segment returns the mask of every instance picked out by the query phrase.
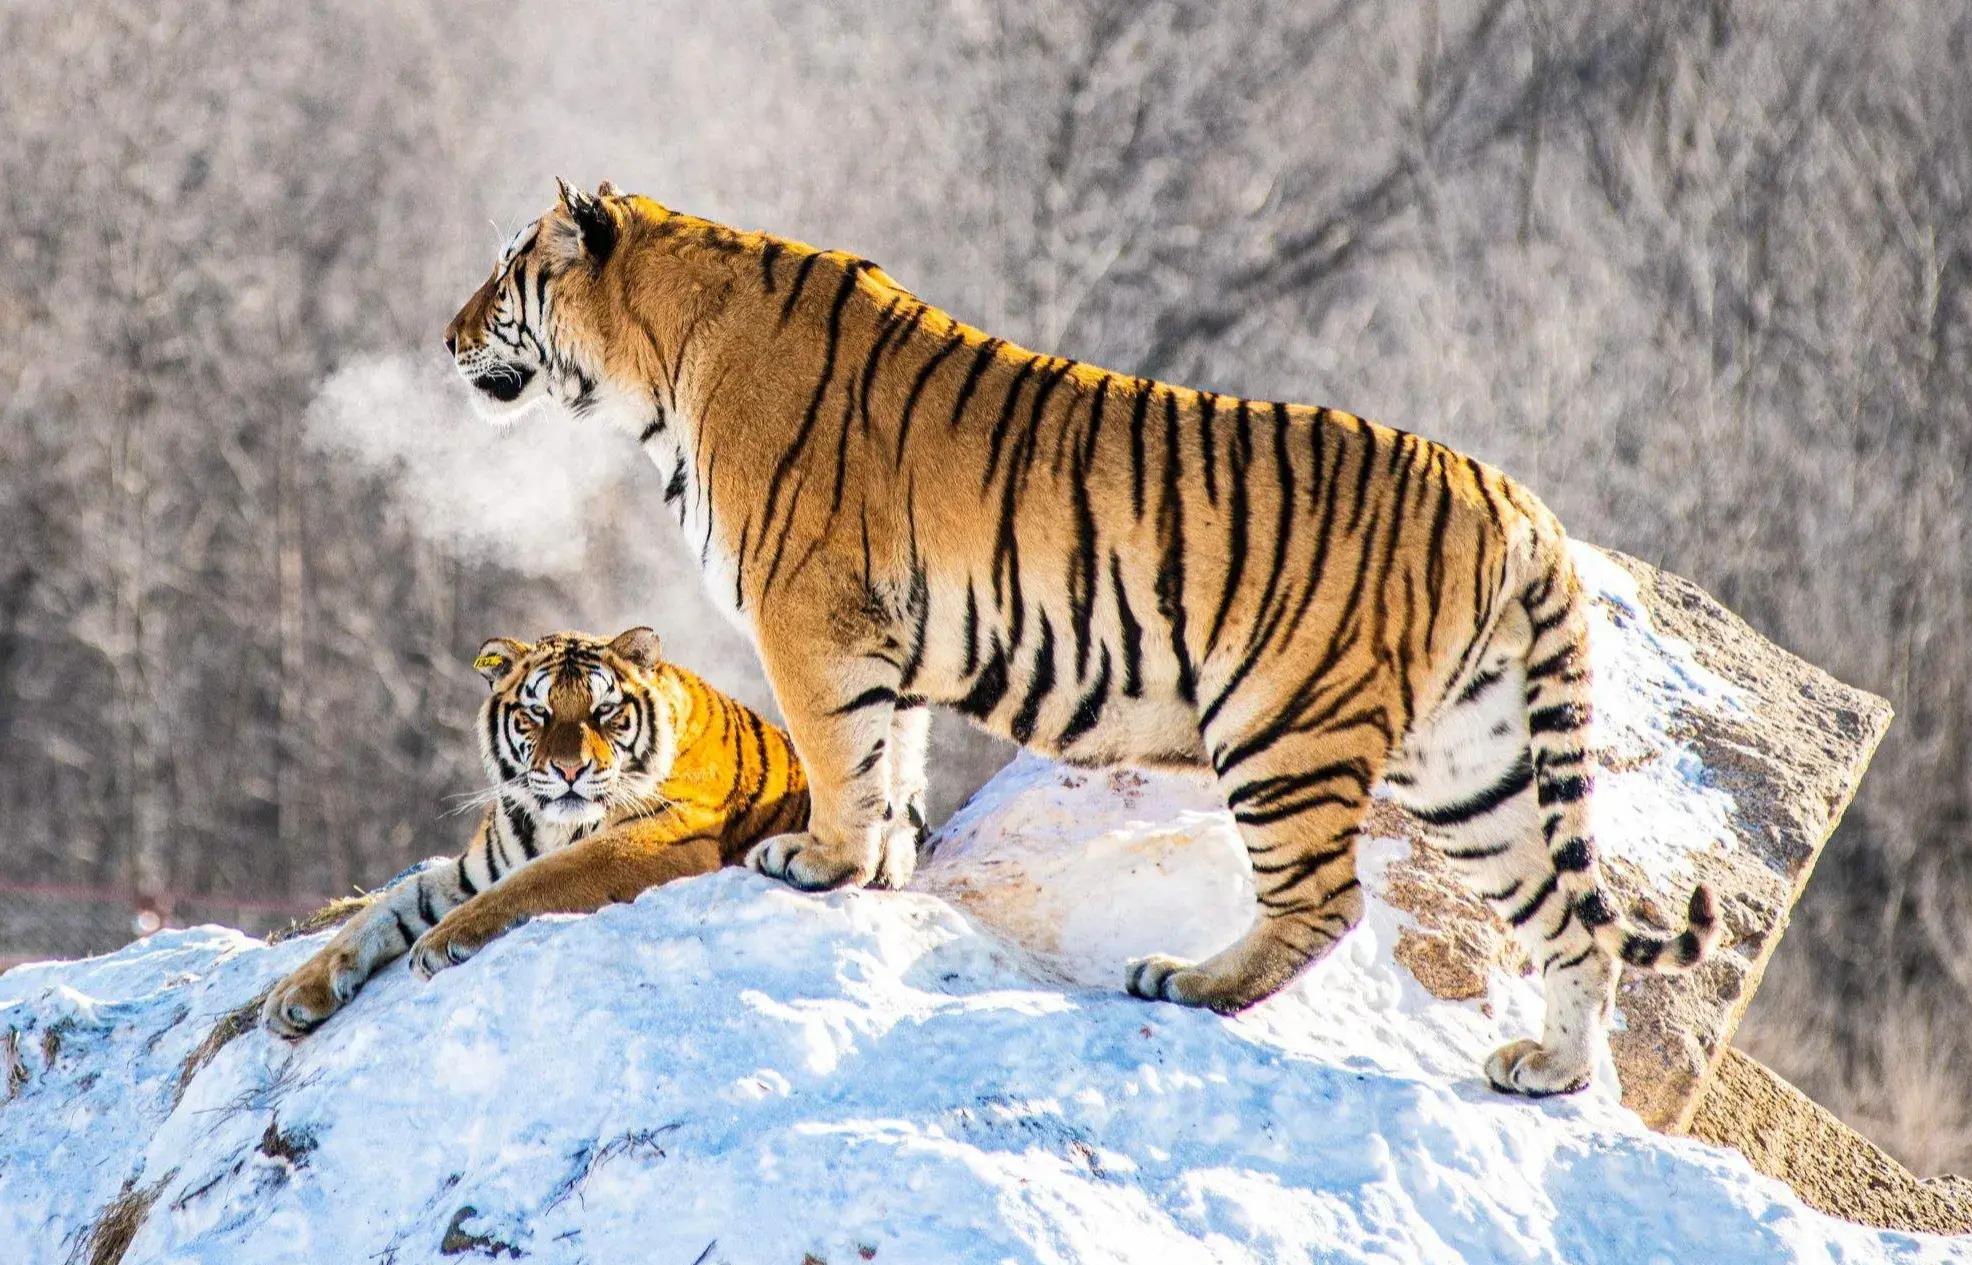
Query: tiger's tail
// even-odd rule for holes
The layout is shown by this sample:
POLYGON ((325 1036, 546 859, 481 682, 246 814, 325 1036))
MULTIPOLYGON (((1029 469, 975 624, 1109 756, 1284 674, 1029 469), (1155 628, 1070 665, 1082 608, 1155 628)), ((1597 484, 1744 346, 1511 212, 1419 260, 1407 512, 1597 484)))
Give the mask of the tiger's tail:
POLYGON ((1564 540, 1556 535, 1545 549, 1536 577, 1519 595, 1532 627, 1525 663, 1528 724, 1535 786, 1543 833, 1559 891, 1569 902, 1569 914, 1578 919, 1604 951, 1631 966, 1666 973, 1689 971, 1705 961, 1723 934, 1711 887, 1698 883, 1689 897, 1686 926, 1680 932, 1661 936, 1638 928, 1611 909, 1597 858, 1589 812, 1595 785, 1587 749, 1592 710, 1586 605, 1577 572, 1564 540))

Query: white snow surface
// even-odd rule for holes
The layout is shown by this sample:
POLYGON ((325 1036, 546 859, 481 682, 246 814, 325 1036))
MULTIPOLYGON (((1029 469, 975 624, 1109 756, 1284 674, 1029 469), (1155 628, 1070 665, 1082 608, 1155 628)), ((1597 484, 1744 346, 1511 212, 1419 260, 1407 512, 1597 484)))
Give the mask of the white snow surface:
MULTIPOLYGON (((1585 1095, 1536 1103, 1493 1094, 1478 1068, 1497 1043, 1539 1031, 1534 983, 1497 972, 1485 1005, 1434 1000, 1391 957, 1404 916, 1380 899, 1384 870, 1407 844, 1373 840, 1361 864, 1369 912, 1338 950, 1280 996, 1235 1019, 1132 1000, 1118 989, 1125 958, 1151 950, 1208 954, 1247 925, 1251 891, 1236 835, 1206 784, 1177 775, 1073 771, 1028 757, 1009 767, 948 824, 914 892, 804 895, 742 870, 677 883, 587 918, 539 918, 426 985, 395 964, 319 1032, 292 1046, 252 1028, 181 1085, 180 1066, 213 1026, 319 947, 328 933, 272 947, 221 927, 168 931, 101 959, 23 966, 0 976, 0 1265, 49 1265, 86 1258, 89 1227, 122 1190, 152 1196, 123 1262, 409 1264, 479 1259, 596 1263, 1259 1262, 1863 1263, 1966 1260, 1952 1240, 1857 1228, 1810 1210, 1735 1154, 1649 1132, 1618 1103, 1611 1067, 1585 1095)), ((1675 741, 1664 707, 1736 707, 1732 690, 1651 630, 1625 574, 1595 554, 1583 566, 1597 601, 1598 748, 1621 752, 1598 811, 1604 845, 1682 896, 1685 852, 1732 809, 1675 741)))
MULTIPOLYGON (((590 917, 537 919, 428 985, 392 968, 318 1033, 291 1047, 255 1028, 227 1045, 172 1103, 181 1063, 210 1027, 312 951, 319 937, 271 947, 223 928, 170 931, 99 960, 20 967, 0 977, 0 1035, 11 1028, 22 1081, 0 1111, 0 1260, 35 1265, 71 1260, 92 1221, 124 1186, 157 1194, 123 1262, 436 1262, 453 1226, 460 1254, 552 1262, 1246 1262, 1780 1262, 1949 1261, 1949 1241, 1856 1228, 1812 1212, 1733 1154, 1649 1133, 1602 1088, 1579 1098, 1533 1103, 1493 1095, 1476 1073, 1490 1043, 1531 1023, 1524 996, 1509 997, 1496 1018, 1430 999, 1389 960, 1388 925, 1372 921, 1291 992, 1236 1020, 1135 1001, 1110 988, 1052 984, 939 898, 920 893, 805 896, 744 871, 680 882, 590 917)), ((1160 944, 1187 938, 1185 907, 1172 901, 1160 944)))

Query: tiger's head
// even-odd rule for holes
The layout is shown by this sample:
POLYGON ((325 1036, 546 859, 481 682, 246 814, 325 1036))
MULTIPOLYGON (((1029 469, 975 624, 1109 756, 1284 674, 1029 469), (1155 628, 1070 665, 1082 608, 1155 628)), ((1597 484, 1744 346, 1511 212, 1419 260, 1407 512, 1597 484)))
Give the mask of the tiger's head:
POLYGON ((669 213, 647 199, 626 197, 606 181, 590 196, 559 180, 558 204, 509 240, 491 273, 445 328, 444 345, 473 389, 474 402, 483 416, 497 423, 508 422, 547 400, 579 414, 614 405, 639 419, 649 412, 647 366, 628 365, 617 347, 622 285, 612 274, 623 269, 624 238, 638 230, 643 221, 669 213))
POLYGON ((657 685, 661 651, 656 633, 640 626, 609 640, 571 632, 548 634, 533 644, 497 637, 482 644, 474 663, 492 688, 481 714, 481 748, 488 775, 498 784, 505 800, 545 822, 564 827, 599 824, 614 806, 649 799, 668 774, 678 755, 673 711, 657 685))

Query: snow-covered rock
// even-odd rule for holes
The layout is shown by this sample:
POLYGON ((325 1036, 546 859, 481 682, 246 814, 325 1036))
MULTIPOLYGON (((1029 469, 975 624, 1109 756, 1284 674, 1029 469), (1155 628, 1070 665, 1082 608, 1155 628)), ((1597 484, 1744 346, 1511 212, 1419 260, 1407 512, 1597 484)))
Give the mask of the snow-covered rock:
MULTIPOLYGON (((802 895, 743 871, 680 882, 587 918, 541 918, 428 984, 390 969, 318 1033, 293 1046, 228 1020, 317 946, 319 937, 270 946, 221 928, 166 932, 103 959, 17 968, 0 979, 0 1261, 412 1263, 478 1257, 548 1262, 1149 1262, 1232 1261, 1431 1262, 1950 1261, 1951 1240, 1867 1230, 1811 1212, 1733 1153, 1648 1132, 1605 1081, 1584 1097, 1535 1103, 1493 1095, 1476 1074, 1484 1050, 1534 1021, 1530 986, 1504 977, 1491 1014, 1428 996, 1391 958, 1394 917, 1380 914, 1290 993, 1236 1020, 1132 1000, 1109 983, 1076 986, 927 893, 802 895)), ((1144 937, 1185 948, 1201 907, 1173 899, 1144 937)), ((1194 830, 1182 821, 1143 827, 1144 838, 1194 830)))
MULTIPOLYGON (((1539 1029, 1540 995, 1383 804, 1359 868, 1368 897, 1365 923, 1290 990, 1236 1019, 1134 1001, 1118 989, 1125 959, 1152 950, 1204 956, 1247 926, 1252 891, 1237 837, 1210 787, 1184 776, 1075 771, 1027 758, 1009 767, 943 829, 915 892, 805 896, 741 870, 681 882, 586 918, 537 919, 428 985, 391 968, 315 1035, 289 1046, 254 1025, 257 998, 324 937, 270 946, 218 927, 166 932, 103 959, 22 967, 0 976, 0 1265, 424 1261, 473 1256, 548 1262, 1441 1262, 1942 1261, 1966 1258, 1951 1240, 1863 1229, 1811 1211, 1735 1153, 1656 1134, 1620 1102, 1612 1066, 1584 1096, 1536 1103, 1494 1095, 1478 1073, 1487 1051, 1539 1029)), ((1674 1121, 1736 1022, 1814 857, 1888 718, 1885 708, 1772 649, 1683 583, 1584 548, 1582 569, 1595 596, 1600 834, 1618 881, 1676 902, 1697 876, 1719 885, 1735 947, 1675 991, 1631 977, 1615 1056, 1656 1122, 1674 1121)))

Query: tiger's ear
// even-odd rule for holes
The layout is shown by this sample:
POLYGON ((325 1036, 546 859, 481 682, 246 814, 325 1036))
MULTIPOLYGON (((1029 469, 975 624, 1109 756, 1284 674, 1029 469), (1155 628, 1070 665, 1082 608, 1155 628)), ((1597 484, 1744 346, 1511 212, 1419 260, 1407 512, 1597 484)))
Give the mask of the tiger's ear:
POLYGON ((583 251, 593 266, 598 267, 605 263, 616 245, 618 230, 613 216, 598 198, 585 193, 572 186, 564 179, 557 177, 560 207, 568 214, 578 231, 583 251))
POLYGON ((604 180, 597 186, 596 197, 601 198, 606 198, 622 196, 620 190, 610 181, 604 180))
POLYGON ((610 643, 610 650, 642 671, 651 671, 660 661, 660 642, 657 634, 650 627, 638 626, 622 633, 610 643))
POLYGON ((481 645, 472 664, 490 685, 498 682, 531 648, 527 644, 512 639, 496 637, 488 640, 481 645))

